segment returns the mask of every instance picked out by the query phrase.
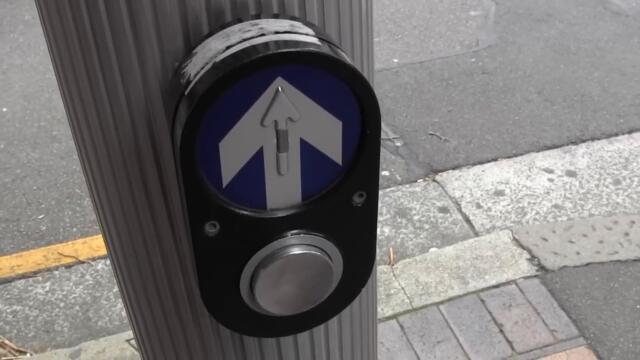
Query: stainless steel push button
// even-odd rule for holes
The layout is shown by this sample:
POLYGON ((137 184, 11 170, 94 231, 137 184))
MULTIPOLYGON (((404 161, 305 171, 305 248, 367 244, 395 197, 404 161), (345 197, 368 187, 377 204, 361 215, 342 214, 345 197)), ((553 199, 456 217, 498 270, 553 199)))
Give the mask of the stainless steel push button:
POLYGON ((284 316, 297 314, 312 308, 326 298, 330 293, 333 287, 334 268, 330 258, 321 250, 315 247, 306 245, 292 245, 276 251, 261 261, 254 273, 252 288, 256 302, 261 308, 272 314, 284 316))
POLYGON ((342 271, 342 261, 339 251, 328 241, 316 235, 300 234, 285 237, 264 248, 255 255, 244 269, 241 284, 243 296, 246 302, 256 310, 269 315, 278 316, 288 316, 298 314, 311 309, 319 304, 329 296, 335 288, 340 279, 342 271))

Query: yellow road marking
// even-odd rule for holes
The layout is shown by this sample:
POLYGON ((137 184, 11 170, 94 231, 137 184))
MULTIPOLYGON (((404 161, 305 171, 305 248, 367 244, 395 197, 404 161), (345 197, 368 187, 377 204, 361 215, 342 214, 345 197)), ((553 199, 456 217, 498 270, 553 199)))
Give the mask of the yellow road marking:
POLYGON ((93 259, 105 256, 107 252, 102 235, 96 235, 67 242, 38 248, 8 255, 0 256, 0 279, 7 278, 61 266, 68 265, 93 259))

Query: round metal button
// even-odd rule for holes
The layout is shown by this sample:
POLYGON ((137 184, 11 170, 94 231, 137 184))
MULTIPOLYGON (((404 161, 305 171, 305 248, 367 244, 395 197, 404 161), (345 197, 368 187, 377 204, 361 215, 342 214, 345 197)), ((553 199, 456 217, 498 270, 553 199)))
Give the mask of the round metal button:
POLYGON ((319 304, 331 294, 339 281, 342 274, 342 260, 339 252, 333 244, 319 236, 307 234, 298 234, 285 237, 260 250, 249 262, 246 266, 241 279, 241 290, 244 298, 248 305, 258 311, 269 315, 280 316, 288 316, 298 314, 311 309, 319 304))
POLYGON ((252 284, 253 294, 258 305, 263 309, 275 315, 285 316, 300 313, 310 309, 318 304, 330 294, 333 288, 334 276, 334 269, 331 260, 325 252, 313 246, 305 245, 293 245, 279 250, 264 259, 258 266, 255 271, 252 284))

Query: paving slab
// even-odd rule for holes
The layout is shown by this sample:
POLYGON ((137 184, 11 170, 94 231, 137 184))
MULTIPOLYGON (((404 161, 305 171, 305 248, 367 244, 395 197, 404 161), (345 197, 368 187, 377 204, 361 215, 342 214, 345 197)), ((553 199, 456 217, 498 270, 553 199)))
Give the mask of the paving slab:
POLYGON ((445 317, 449 323, 463 347, 471 359, 498 359, 505 358, 513 354, 513 352, 507 341, 502 335, 498 327, 493 320, 491 316, 480 300, 476 295, 471 295, 442 304, 441 309, 445 317))
POLYGON ((557 222, 590 217, 640 213, 640 136, 640 132, 603 140, 595 141, 527 155, 468 168, 446 172, 438 175, 437 180, 458 203, 478 231, 484 233, 524 225, 557 222))
POLYGON ((377 0, 374 7, 374 39, 376 68, 388 68, 410 63, 420 62, 436 58, 445 57, 480 49, 490 45, 494 42, 493 27, 493 21, 495 5, 492 1, 484 0, 455 0, 442 2, 438 1, 406 0, 402 2, 401 7, 395 0, 377 0))
POLYGON ((420 360, 430 360, 449 359, 447 360, 467 359, 466 355, 454 334, 441 313, 437 306, 433 306, 405 315, 399 317, 398 321, 404 330, 408 339, 418 355, 420 360))
POLYGON ((380 192, 378 224, 378 251, 377 258, 378 264, 389 264, 389 248, 393 249, 395 261, 401 260, 422 254, 433 248, 440 248, 474 237, 473 233, 466 223, 454 204, 438 184, 428 180, 422 182, 385 189, 380 192))
POLYGON ((523 279, 518 281, 517 285, 540 316, 556 339, 563 340, 573 339, 578 337, 579 333, 571 320, 554 299, 538 278, 523 279))
POLYGON ((640 347, 638 343, 640 336, 640 289, 640 261, 599 264, 593 264, 577 268, 565 268, 555 272, 546 273, 542 277, 543 282, 561 306, 574 321, 576 325, 593 349, 601 359, 614 360, 640 359, 640 347))
MULTIPOLYGON (((383 119, 417 156, 420 163, 427 164, 437 172, 596 139, 600 139, 640 130, 640 68, 636 65, 640 54, 640 21, 636 18, 610 11, 600 0, 569 0, 503 1, 496 1, 495 22, 496 44, 475 52, 379 71, 376 75, 376 88, 382 104, 383 119)), ((429 16, 417 11, 412 19, 389 26, 421 28, 420 20, 429 16)), ((433 36, 425 31, 418 37, 427 43, 433 36)), ((442 4, 459 4, 455 1, 442 4)))
POLYGON ((401 328, 396 320, 389 320, 378 325, 378 360, 418 360, 416 354, 401 328))
POLYGON ((41 352, 51 349, 71 347, 88 340, 116 334, 130 329, 109 262, 105 259, 40 274, 31 278, 27 278, 0 285, 0 333, 11 341, 35 352, 41 352))
POLYGON ((417 308, 518 279, 537 274, 537 269, 530 261, 530 257, 528 253, 516 245, 508 231, 504 231, 465 241, 461 243, 399 262, 394 268, 394 272, 414 308, 417 308))
POLYGON ((601 217, 554 223, 518 227, 513 230, 514 237, 538 259, 544 267, 550 270, 556 270, 568 266, 580 266, 592 263, 615 261, 636 260, 640 259, 640 215, 620 215, 608 217, 601 217))
POLYGON ((478 294, 504 334, 518 353, 522 353, 552 344, 556 341, 551 332, 536 311, 520 291, 515 285, 509 285, 485 291, 478 294))

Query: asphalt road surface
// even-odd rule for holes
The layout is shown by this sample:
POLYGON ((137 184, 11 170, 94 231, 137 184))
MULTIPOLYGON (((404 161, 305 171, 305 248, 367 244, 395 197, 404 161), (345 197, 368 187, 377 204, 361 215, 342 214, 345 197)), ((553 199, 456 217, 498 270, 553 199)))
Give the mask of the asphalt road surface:
POLYGON ((602 359, 615 360, 640 359, 640 285, 640 263, 636 262, 620 263, 594 264, 579 268, 570 268, 547 274, 542 278, 545 284, 568 314, 572 318, 587 340, 598 352, 602 359))

